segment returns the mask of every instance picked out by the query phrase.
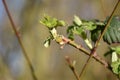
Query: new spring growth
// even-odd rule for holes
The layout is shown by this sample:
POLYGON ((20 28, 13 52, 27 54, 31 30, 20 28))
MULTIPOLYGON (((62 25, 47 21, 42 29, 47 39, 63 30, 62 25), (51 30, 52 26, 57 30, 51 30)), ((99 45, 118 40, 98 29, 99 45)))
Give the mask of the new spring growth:
POLYGON ((75 60, 73 61, 72 62, 69 56, 65 56, 65 58, 68 64, 71 69, 74 69, 76 62, 75 60))
POLYGON ((57 30, 54 28, 50 31, 55 41, 62 45, 64 44, 62 39, 62 35, 57 34, 57 30))
POLYGON ((79 26, 82 25, 82 22, 78 16, 74 15, 74 18, 73 23, 79 26))
POLYGON ((112 57, 111 62, 112 60, 111 64, 112 70, 115 74, 120 74, 120 58, 119 60, 118 56, 120 53, 120 46, 116 46, 118 47, 111 47, 112 53, 112 57))
POLYGON ((54 40, 61 45, 61 48, 63 48, 65 44, 69 43, 70 40, 66 38, 62 35, 57 34, 57 30, 54 28, 51 30, 50 30, 52 37, 53 35, 53 40, 54 40))
POLYGON ((62 38, 63 38, 63 36, 58 34, 57 35, 57 30, 54 28, 50 30, 50 34, 52 34, 45 40, 44 45, 45 47, 49 47, 50 45, 51 40, 54 40, 61 45, 64 45, 65 44, 62 38))
POLYGON ((57 32, 56 28, 60 26, 65 26, 65 22, 63 20, 59 20, 55 18, 53 18, 47 15, 44 15, 43 19, 40 20, 40 23, 48 28, 50 32, 50 36, 45 40, 44 45, 45 47, 49 47, 51 40, 57 40, 55 41, 62 45, 63 44, 62 37, 61 35, 57 34, 57 32))
POLYGON ((44 15, 43 19, 40 20, 40 23, 50 29, 57 28, 55 27, 61 26, 65 26, 65 22, 63 20, 59 20, 55 18, 53 18, 47 15, 44 15))
POLYGON ((81 20, 78 16, 75 15, 74 17, 73 24, 69 26, 67 30, 68 36, 69 38, 73 40, 74 38, 75 33, 76 34, 80 36, 81 38, 82 36, 82 38, 90 49, 92 49, 92 46, 90 38, 88 36, 87 31, 90 31, 96 29, 96 24, 94 22, 90 21, 81 20))

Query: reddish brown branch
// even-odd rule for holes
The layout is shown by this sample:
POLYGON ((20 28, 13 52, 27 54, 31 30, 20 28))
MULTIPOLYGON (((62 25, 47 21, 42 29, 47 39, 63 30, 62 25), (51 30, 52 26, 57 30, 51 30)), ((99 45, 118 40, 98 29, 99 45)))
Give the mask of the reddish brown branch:
POLYGON ((31 62, 30 61, 26 51, 25 50, 24 46, 22 42, 18 32, 16 28, 16 25, 15 25, 13 20, 9 11, 6 3, 5 0, 2 0, 3 4, 9 19, 15 34, 17 38, 22 50, 27 62, 29 67, 30 67, 31 74, 34 80, 37 80, 37 77, 36 77, 34 69, 31 62))
MULTIPOLYGON (((84 48, 83 49, 82 45, 79 45, 77 44, 73 41, 72 41, 69 39, 65 37, 62 37, 64 43, 65 41, 65 44, 68 44, 72 46, 81 51, 85 53, 85 54, 90 56, 90 52, 84 48)), ((109 68, 110 65, 103 59, 99 56, 100 55, 95 54, 93 56, 94 59, 103 65, 107 68, 109 68)))

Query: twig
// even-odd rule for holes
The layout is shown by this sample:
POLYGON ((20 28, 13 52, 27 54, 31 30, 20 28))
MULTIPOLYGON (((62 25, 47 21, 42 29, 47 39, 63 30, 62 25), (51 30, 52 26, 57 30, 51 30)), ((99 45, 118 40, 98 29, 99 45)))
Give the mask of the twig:
POLYGON ((65 56, 65 58, 69 66, 69 67, 75 76, 77 80, 81 80, 79 78, 79 75, 76 70, 74 66, 75 66, 75 63, 72 62, 68 56, 65 56))
MULTIPOLYGON (((65 37, 62 37, 62 38, 65 43, 70 45, 83 52, 87 55, 90 56, 90 52, 89 51, 82 47, 82 45, 79 45, 73 41, 72 41, 69 39, 65 37)), ((93 58, 97 61, 103 65, 107 68, 110 69, 110 65, 103 59, 98 55, 96 54, 92 56, 94 57, 93 58)))
POLYGON ((81 79, 81 77, 84 73, 90 61, 93 56, 94 55, 95 55, 97 47, 98 47, 98 45, 102 38, 107 29, 108 28, 114 14, 117 8, 120 1, 120 0, 119 0, 116 5, 112 13, 111 14, 111 15, 102 33, 99 38, 96 42, 94 47, 91 52, 89 57, 86 62, 79 76, 81 79))
POLYGON ((118 1, 111 14, 109 19, 108 20, 107 24, 106 24, 105 28, 102 33, 98 40, 96 42, 95 46, 96 48, 104 35, 107 29, 108 28, 113 16, 114 16, 115 13, 119 4, 120 0, 118 0, 118 1))
POLYGON ((30 67, 31 74, 34 80, 37 80, 37 77, 36 77, 34 69, 31 62, 30 61, 28 55, 27 57, 27 52, 26 52, 20 37, 18 32, 16 28, 16 26, 11 16, 6 3, 5 0, 2 0, 3 4, 7 14, 10 21, 15 34, 17 38, 22 50, 27 62, 29 67, 30 67))

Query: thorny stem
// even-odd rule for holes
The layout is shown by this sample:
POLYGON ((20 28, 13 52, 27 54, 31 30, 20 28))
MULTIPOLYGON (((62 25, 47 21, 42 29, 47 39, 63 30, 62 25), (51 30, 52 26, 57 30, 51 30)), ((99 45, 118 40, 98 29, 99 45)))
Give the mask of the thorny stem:
POLYGON ((85 64, 79 76, 81 78, 85 71, 90 61, 94 54, 95 55, 96 54, 96 50, 98 46, 98 45, 102 38, 107 29, 108 28, 113 16, 117 9, 118 5, 120 1, 120 0, 118 0, 118 1, 115 7, 114 8, 113 12, 112 12, 108 21, 102 33, 96 42, 94 47, 91 51, 90 55, 85 64))
POLYGON ((32 63, 31 63, 26 51, 25 50, 25 49, 22 42, 19 34, 16 28, 16 25, 15 25, 13 20, 11 16, 6 3, 5 0, 2 0, 3 4, 7 14, 10 21, 15 34, 17 38, 22 50, 27 62, 29 67, 30 67, 31 74, 34 80, 37 80, 37 78, 35 74, 34 67, 33 69, 32 63))

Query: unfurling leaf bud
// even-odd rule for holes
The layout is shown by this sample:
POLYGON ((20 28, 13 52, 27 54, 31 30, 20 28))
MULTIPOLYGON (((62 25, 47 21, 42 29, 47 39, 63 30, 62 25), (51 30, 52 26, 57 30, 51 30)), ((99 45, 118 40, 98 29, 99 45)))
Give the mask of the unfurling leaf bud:
POLYGON ((73 22, 78 26, 82 25, 82 22, 79 17, 75 15, 74 17, 74 21, 73 22))

